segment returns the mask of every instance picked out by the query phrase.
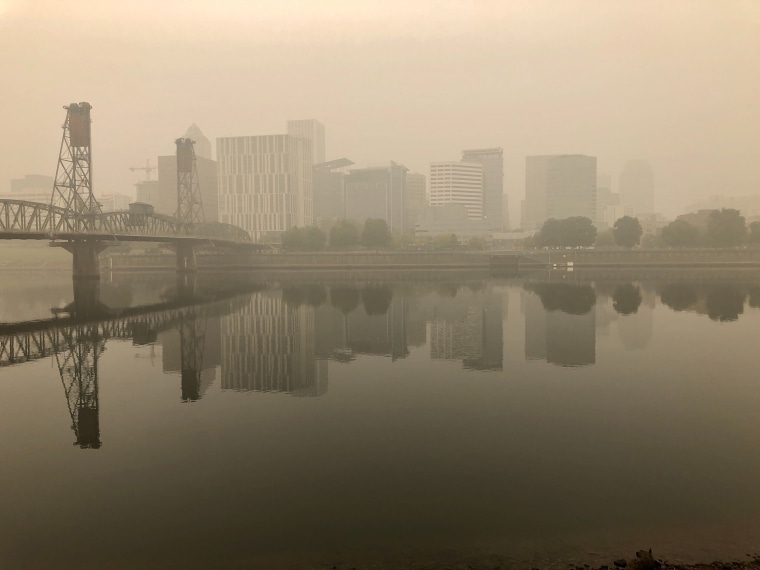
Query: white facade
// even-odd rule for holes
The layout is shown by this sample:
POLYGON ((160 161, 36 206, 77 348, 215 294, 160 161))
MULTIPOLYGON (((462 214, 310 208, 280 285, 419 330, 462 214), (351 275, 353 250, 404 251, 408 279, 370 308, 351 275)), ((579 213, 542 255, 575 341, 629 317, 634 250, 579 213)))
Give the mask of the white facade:
POLYGON ((219 210, 219 221, 240 227, 248 231, 255 240, 275 236, 294 226, 303 227, 313 224, 312 167, 308 141, 287 135, 269 135, 265 136, 229 137, 217 139, 219 210))
POLYGON ((430 206, 441 206, 449 204, 460 204, 466 207, 468 220, 483 220, 484 195, 483 176, 483 166, 478 163, 474 163, 451 161, 430 163, 430 206))
POLYGON ((305 139, 309 142, 311 149, 311 159, 313 164, 320 164, 325 162, 325 128, 323 124, 317 120, 313 119, 308 119, 304 120, 292 120, 287 122, 287 131, 288 135, 305 139))

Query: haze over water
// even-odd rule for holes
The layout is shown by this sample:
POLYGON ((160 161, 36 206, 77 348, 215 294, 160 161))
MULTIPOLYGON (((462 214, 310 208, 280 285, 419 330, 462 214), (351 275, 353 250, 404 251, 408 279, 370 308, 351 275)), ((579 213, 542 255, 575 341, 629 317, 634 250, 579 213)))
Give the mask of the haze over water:
MULTIPOLYGON (((505 278, 462 274, 384 279, 371 275, 210 278, 202 274, 186 296, 172 274, 115 275, 101 283, 100 301, 112 310, 108 320, 47 323, 52 338, 70 338, 38 359, 0 367, 0 452, 8 460, 1 471, 0 567, 103 567, 117 559, 120 567, 200 567, 322 565, 429 560, 511 561, 521 566, 591 562, 604 563, 650 545, 658 555, 685 560, 741 557, 751 550, 760 525, 758 386, 755 333, 760 323, 760 274, 701 271, 697 272, 540 272, 505 278), (97 434, 82 416, 74 432, 65 390, 85 346, 97 346, 97 434), (132 317, 123 308, 164 304, 132 317)), ((36 273, 32 289, 27 274, 5 276, 0 322, 51 319, 51 307, 65 307, 73 299, 68 275, 36 273)))

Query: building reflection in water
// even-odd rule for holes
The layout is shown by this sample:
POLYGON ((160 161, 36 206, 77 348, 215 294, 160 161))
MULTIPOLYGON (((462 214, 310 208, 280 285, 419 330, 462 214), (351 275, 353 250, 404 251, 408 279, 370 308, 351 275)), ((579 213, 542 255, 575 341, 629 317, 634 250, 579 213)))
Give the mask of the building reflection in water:
POLYGON ((523 304, 525 315, 525 359, 530 360, 544 360, 550 363, 562 366, 583 366, 595 364, 596 359, 596 315, 595 310, 596 296, 593 288, 588 285, 579 285, 568 283, 528 283, 524 285, 523 304))
POLYGON ((315 321, 314 308, 307 305, 292 305, 285 302, 282 295, 275 292, 267 291, 253 294, 245 305, 234 313, 224 317, 221 323, 221 353, 222 359, 221 388, 242 391, 278 392, 298 396, 320 396, 327 392, 327 367, 318 363, 315 351, 315 321))
POLYGON ((464 368, 476 370, 503 370, 503 347, 502 296, 489 287, 478 291, 465 288, 460 289, 454 299, 447 299, 445 303, 436 304, 430 322, 430 354, 432 359, 451 360, 462 361, 464 368))

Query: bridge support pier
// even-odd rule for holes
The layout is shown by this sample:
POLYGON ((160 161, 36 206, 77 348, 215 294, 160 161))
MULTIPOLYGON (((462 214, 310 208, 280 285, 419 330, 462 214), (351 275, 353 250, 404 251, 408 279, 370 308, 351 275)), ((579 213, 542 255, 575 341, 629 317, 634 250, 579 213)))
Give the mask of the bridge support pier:
POLYGON ((86 241, 73 241, 60 244, 65 250, 73 254, 73 269, 72 274, 74 279, 100 279, 100 273, 99 254, 108 246, 102 242, 86 241))
POLYGON ((197 264, 195 250, 193 244, 179 243, 176 246, 176 270, 180 273, 191 273, 197 271, 197 264))

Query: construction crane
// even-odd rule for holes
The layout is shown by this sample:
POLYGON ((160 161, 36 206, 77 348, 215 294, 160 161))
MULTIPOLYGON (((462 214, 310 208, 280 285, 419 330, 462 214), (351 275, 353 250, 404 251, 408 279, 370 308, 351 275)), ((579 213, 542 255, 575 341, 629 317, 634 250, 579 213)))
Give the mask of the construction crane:
POLYGON ((146 171, 146 181, 151 181, 151 172, 158 168, 150 165, 150 159, 146 159, 146 167, 130 167, 130 171, 134 172, 139 170, 146 171))

